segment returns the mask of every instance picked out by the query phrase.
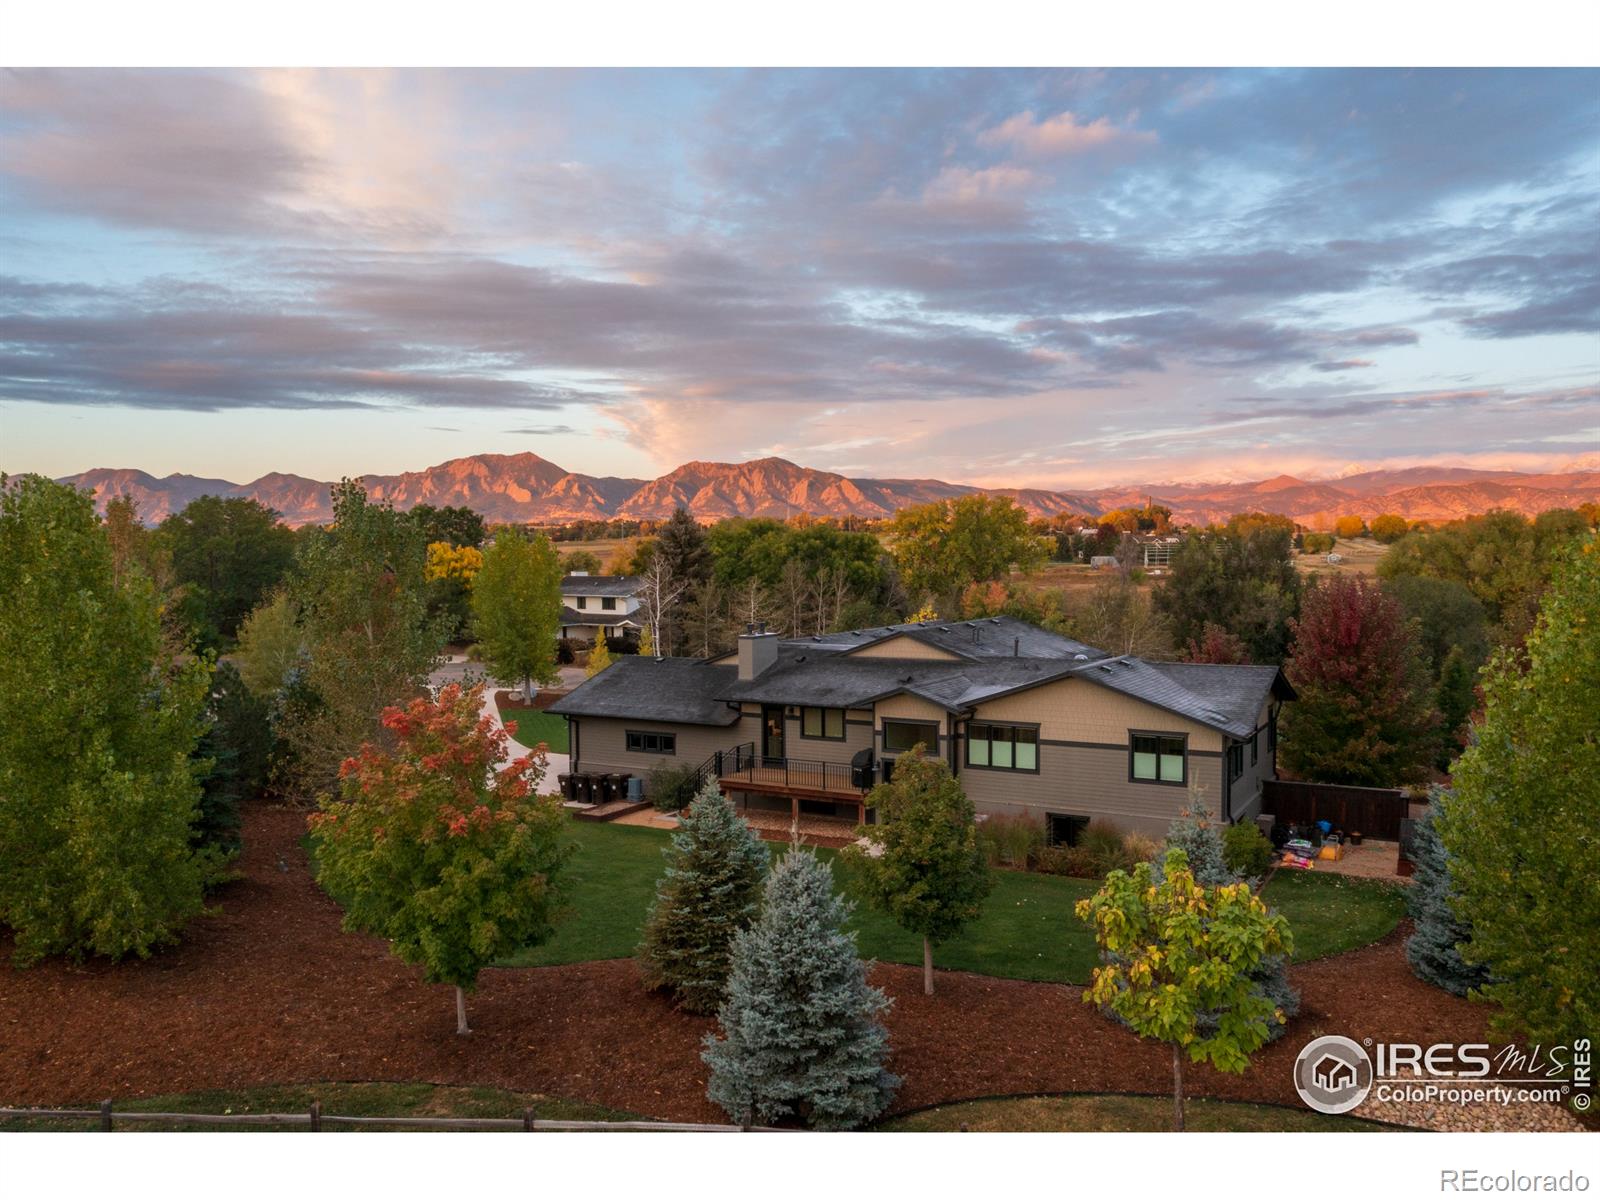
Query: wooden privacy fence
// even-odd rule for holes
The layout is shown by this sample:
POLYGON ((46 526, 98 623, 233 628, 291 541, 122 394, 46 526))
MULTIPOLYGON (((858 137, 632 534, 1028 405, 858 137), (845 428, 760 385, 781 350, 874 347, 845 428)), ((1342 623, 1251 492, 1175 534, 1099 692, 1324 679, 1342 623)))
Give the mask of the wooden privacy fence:
POLYGON ((231 1127, 276 1127, 316 1132, 341 1128, 364 1129, 407 1129, 445 1131, 576 1131, 705 1132, 783 1132, 769 1127, 640 1121, 606 1122, 538 1119, 533 1108, 524 1109, 521 1118, 458 1118, 423 1116, 361 1117, 323 1113, 319 1102, 314 1102, 306 1112, 217 1114, 132 1111, 114 1111, 112 1101, 104 1101, 95 1109, 0 1108, 0 1122, 10 1119, 80 1121, 96 1121, 100 1132, 113 1132, 117 1126, 141 1123, 231 1127))
POLYGON ((1262 811, 1284 824, 1305 823, 1326 820, 1348 832, 1357 830, 1367 837, 1396 840, 1400 837, 1400 822, 1408 816, 1409 798, 1404 790, 1373 788, 1279 780, 1263 781, 1262 811))

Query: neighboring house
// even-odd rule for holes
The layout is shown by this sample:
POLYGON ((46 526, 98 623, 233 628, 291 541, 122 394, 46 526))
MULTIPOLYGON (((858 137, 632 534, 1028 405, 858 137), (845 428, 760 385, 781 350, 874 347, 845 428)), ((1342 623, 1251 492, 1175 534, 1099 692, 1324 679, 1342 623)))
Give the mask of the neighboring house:
POLYGON ((622 658, 550 708, 569 720, 573 771, 646 775, 661 762, 688 764, 720 779, 725 792, 751 803, 861 819, 864 790, 892 773, 894 758, 919 744, 948 763, 981 813, 1031 814, 1044 824, 1053 840, 1071 842, 1093 817, 1161 837, 1197 784, 1219 816, 1231 823, 1259 813, 1262 780, 1275 778, 1277 712, 1295 694, 1276 666, 1153 663, 1100 650, 1005 616, 968 621, 904 624, 792 639, 754 629, 740 636, 737 652, 714 660, 622 658))
POLYGON ((637 637, 642 626, 637 595, 640 580, 627 576, 591 575, 585 572, 577 572, 563 577, 561 585, 562 616, 559 636, 592 644, 602 630, 613 638, 637 637))

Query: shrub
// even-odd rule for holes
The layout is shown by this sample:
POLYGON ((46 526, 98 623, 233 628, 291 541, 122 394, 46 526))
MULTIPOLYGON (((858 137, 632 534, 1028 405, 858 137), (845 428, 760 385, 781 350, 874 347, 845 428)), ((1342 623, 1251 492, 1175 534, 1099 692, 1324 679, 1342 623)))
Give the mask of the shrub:
POLYGON ((666 813, 679 812, 693 800, 698 786, 698 768, 684 764, 664 764, 652 768, 647 778, 647 797, 658 811, 666 813))
POLYGON ((1302 540, 1304 552, 1311 554, 1325 554, 1331 551, 1336 543, 1333 534, 1321 532, 1306 533, 1302 540))
POLYGON ((1078 846, 1087 852, 1095 876, 1103 876, 1117 869, 1131 869, 1132 863, 1125 851, 1123 832, 1112 823, 1096 820, 1090 822, 1081 833, 1078 846))
POLYGON ((1163 846, 1159 841, 1143 833, 1136 831, 1131 831, 1124 836, 1124 851, 1133 866, 1141 862, 1154 862, 1161 852, 1163 846))
POLYGON ((576 661, 577 646, 573 639, 569 637, 559 638, 557 645, 556 660, 559 665, 573 665, 576 661))
POLYGON ((1229 826, 1223 833, 1223 858, 1229 870, 1243 878, 1259 878, 1269 869, 1275 856, 1273 845, 1254 823, 1240 823, 1229 826))
POLYGON ((1021 815, 1014 816, 996 815, 988 818, 978 826, 978 836, 990 866, 1005 866, 1024 869, 1031 865, 1045 846, 1045 833, 1041 824, 1032 818, 1021 815))
POLYGON ((1082 878, 1093 878, 1096 874, 1091 856, 1084 846, 1055 845, 1043 848, 1037 855, 1037 869, 1043 873, 1082 878))

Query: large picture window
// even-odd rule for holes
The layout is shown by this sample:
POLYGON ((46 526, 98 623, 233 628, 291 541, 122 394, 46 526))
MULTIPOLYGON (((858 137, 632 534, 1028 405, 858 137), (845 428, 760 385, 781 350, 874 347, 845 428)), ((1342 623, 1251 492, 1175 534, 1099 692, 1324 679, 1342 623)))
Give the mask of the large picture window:
POLYGON ((882 726, 883 750, 889 753, 901 753, 910 751, 914 746, 921 744, 929 755, 936 753, 938 744, 938 726, 930 723, 889 720, 884 720, 882 726))
POLYGON ((802 707, 801 733, 803 737, 813 739, 843 740, 845 736, 845 714, 842 708, 802 707))
POLYGON ((967 727, 966 763, 970 766, 982 768, 1038 772, 1038 730, 1034 727, 1027 727, 973 722, 967 727))
POLYGON ((626 747, 629 752, 637 752, 670 755, 675 755, 675 734, 651 731, 625 731, 626 747))
POLYGON ((1186 784, 1186 739, 1183 735, 1133 734, 1131 738, 1130 757, 1130 779, 1134 781, 1181 785, 1186 784))

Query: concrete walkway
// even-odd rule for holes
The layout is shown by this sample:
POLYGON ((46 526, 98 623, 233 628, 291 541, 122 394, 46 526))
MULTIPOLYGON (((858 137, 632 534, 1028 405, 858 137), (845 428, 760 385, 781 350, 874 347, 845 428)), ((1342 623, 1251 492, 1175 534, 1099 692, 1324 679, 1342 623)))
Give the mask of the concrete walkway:
MULTIPOLYGON (((499 683, 488 676, 479 665, 461 656, 450 656, 429 679, 435 690, 450 683, 460 683, 464 688, 479 683, 485 684, 481 711, 492 720, 496 727, 504 728, 494 698, 497 690, 520 687, 520 683, 513 685, 499 683)), ((570 772, 570 758, 568 754, 549 752, 547 769, 540 786, 541 794, 556 791, 556 775, 570 772)), ((502 767, 521 755, 532 753, 533 749, 508 738, 506 751, 499 763, 502 767)))

